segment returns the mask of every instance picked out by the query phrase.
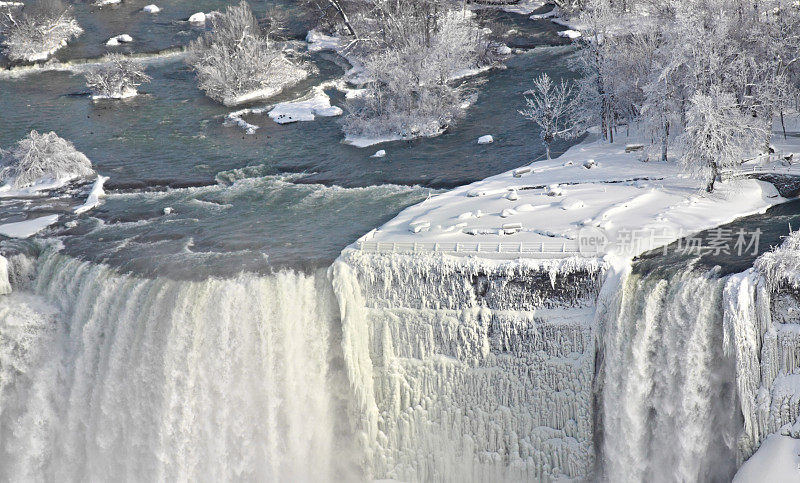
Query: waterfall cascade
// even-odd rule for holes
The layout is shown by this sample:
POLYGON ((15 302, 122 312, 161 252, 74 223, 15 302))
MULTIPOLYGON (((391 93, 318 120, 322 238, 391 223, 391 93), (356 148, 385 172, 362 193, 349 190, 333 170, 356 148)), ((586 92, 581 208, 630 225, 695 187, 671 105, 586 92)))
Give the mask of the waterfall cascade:
POLYGON ((601 402, 599 416, 603 429, 600 447, 604 476, 610 481, 665 481, 727 481, 737 469, 735 441, 741 424, 736 412, 735 367, 733 359, 723 353, 723 327, 722 300, 725 281, 714 272, 695 271, 691 265, 675 269, 654 270, 645 275, 635 272, 622 275, 619 289, 606 291, 613 299, 599 303, 609 308, 598 318, 603 329, 599 345, 603 355, 603 364, 598 373, 601 402))
POLYGON ((15 292, 0 298, 0 480, 11 481, 187 481, 329 481, 352 478, 347 428, 338 423, 343 408, 332 388, 346 385, 335 380, 338 342, 336 301, 324 273, 313 275, 284 271, 268 276, 242 275, 231 280, 211 279, 201 282, 182 282, 120 275, 105 266, 68 258, 48 249, 35 261, 35 276, 19 276, 21 268, 12 258, 10 269, 15 292))
POLYGON ((800 272, 798 250, 790 245, 761 257, 750 271, 729 276, 687 265, 616 271, 589 259, 496 261, 465 257, 376 254, 347 250, 326 273, 304 274, 290 271, 191 282, 136 277, 62 255, 50 247, 37 256, 19 254, 0 259, 0 286, 13 289, 0 298, 0 480, 260 480, 323 481, 387 478, 409 481, 513 481, 603 477, 611 481, 712 481, 729 478, 772 432, 800 438, 800 272))

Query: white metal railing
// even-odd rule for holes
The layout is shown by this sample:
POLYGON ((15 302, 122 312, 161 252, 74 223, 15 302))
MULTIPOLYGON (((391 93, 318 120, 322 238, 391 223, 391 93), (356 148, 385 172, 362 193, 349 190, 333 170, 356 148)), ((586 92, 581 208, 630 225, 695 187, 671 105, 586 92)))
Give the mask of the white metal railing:
POLYGON ((500 242, 405 242, 365 241, 361 240, 356 243, 358 249, 367 252, 431 252, 456 253, 513 254, 523 256, 534 256, 544 254, 552 255, 559 254, 576 254, 580 253, 578 242, 574 240, 559 242, 534 242, 522 243, 500 242))

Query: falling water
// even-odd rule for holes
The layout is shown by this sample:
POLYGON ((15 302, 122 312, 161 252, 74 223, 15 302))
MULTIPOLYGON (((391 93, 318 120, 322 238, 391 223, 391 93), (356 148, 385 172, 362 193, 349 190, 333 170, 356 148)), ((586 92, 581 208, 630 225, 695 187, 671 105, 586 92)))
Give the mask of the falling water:
POLYGON ((84 262, 46 250, 36 263, 37 274, 27 282, 29 286, 0 298, 0 481, 184 481, 189 480, 328 481, 349 477, 347 429, 341 422, 342 402, 331 388, 346 386, 337 380, 337 361, 336 302, 324 273, 308 275, 285 270, 269 276, 243 275, 226 280, 212 278, 201 282, 180 282, 164 279, 145 279, 118 274, 105 266, 84 262))
POLYGON ((606 301, 601 301, 609 310, 599 312, 604 331, 601 344, 604 362, 598 377, 602 378, 600 407, 603 432, 601 445, 603 470, 608 481, 729 481, 736 468, 736 440, 741 427, 740 412, 736 410, 735 379, 735 363, 732 357, 723 353, 723 319, 722 300, 725 281, 715 270, 706 272, 684 265, 652 270, 646 275, 635 271, 621 277, 621 290, 609 290, 606 301))

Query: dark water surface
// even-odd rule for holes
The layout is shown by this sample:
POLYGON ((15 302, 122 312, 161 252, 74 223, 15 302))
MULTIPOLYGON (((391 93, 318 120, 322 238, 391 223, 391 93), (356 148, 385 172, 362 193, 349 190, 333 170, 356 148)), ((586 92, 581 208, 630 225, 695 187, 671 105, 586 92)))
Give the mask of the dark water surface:
MULTIPOLYGON (((147 71, 154 80, 140 89, 146 94, 126 101, 91 102, 85 95, 84 76, 74 71, 50 71, 11 76, 0 72, 0 146, 8 147, 34 129, 57 132, 90 157, 98 173, 111 177, 105 186, 109 195, 102 206, 82 216, 65 215, 44 236, 59 236, 69 254, 143 274, 168 274, 177 278, 233 274, 243 270, 263 271, 285 266, 309 269, 329 264, 345 246, 410 205, 425 199, 432 191, 462 185, 521 165, 543 156, 536 129, 516 112, 525 105, 522 94, 541 71, 557 77, 571 77, 566 60, 572 48, 547 46, 563 42, 554 34, 559 28, 548 21, 494 11, 482 13, 484 21, 513 45, 543 45, 507 59, 505 68, 491 71, 466 81, 480 93, 464 119, 438 138, 388 143, 362 149, 340 143, 343 137, 338 118, 319 118, 315 121, 278 126, 265 115, 245 118, 261 128, 253 136, 223 124, 224 115, 232 111, 205 97, 196 87, 194 75, 178 55, 148 63, 147 71), (492 133, 496 143, 479 147, 477 137, 492 133), (379 149, 386 149, 387 157, 378 160, 369 156, 379 149)), ((163 11, 156 16, 140 13, 143 2, 128 2, 114 8, 75 4, 76 16, 86 32, 56 56, 62 62, 105 55, 105 39, 127 32, 135 41, 116 49, 127 52, 153 52, 183 46, 203 31, 183 21, 194 12, 223 8, 225 1, 179 1, 160 4, 163 11)), ((297 98, 324 81, 340 78, 344 72, 342 59, 331 53, 321 53, 310 56, 320 72, 274 99, 279 102, 297 98)), ((60 206, 50 200, 4 201, 0 222, 16 221, 53 212, 60 206)), ((303 38, 306 27, 293 1, 284 3, 291 13, 287 37, 303 38)), ((334 104, 344 106, 344 95, 328 90, 334 104)), ((266 10, 266 2, 253 2, 257 14, 266 10)))

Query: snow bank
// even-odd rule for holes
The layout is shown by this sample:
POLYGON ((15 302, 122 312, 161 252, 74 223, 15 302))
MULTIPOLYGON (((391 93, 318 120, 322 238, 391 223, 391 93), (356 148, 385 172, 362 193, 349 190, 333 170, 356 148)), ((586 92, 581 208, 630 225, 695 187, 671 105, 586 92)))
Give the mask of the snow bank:
MULTIPOLYGON (((600 255, 616 252, 631 256, 670 243, 678 238, 732 221, 738 217, 763 211, 775 204, 785 201, 771 184, 753 179, 736 179, 725 182, 712 194, 702 193, 702 181, 684 177, 678 165, 640 161, 637 154, 624 152, 624 143, 609 145, 603 141, 576 145, 559 159, 539 162, 524 168, 510 171, 437 196, 406 210, 378 230, 370 242, 423 243, 446 242, 451 246, 457 243, 474 245, 484 243, 497 251, 497 242, 510 247, 529 246, 554 246, 568 254, 580 251, 579 236, 583 229, 597 229, 612 242, 621 242, 625 235, 633 230, 648 234, 631 245, 609 244, 600 255), (459 220, 459 214, 481 211, 483 217, 459 220), (520 228, 511 234, 502 226, 511 222, 522 224, 520 228), (426 222, 430 228, 413 230, 421 222, 426 222), (511 216, 501 217, 506 209, 516 210, 511 216), (589 160, 595 160, 588 169, 583 165, 589 160), (564 198, 581 201, 563 203, 564 198)), ((516 256, 495 253, 490 256, 516 256)))
POLYGON ((136 88, 125 87, 121 92, 115 93, 111 95, 99 94, 93 94, 91 97, 92 100, 115 99, 116 100, 126 99, 130 98, 135 97, 139 94, 136 88))
POLYGON ((154 4, 151 4, 144 7, 143 7, 142 11, 145 13, 156 14, 160 12, 161 8, 154 4))
POLYGON ((222 102, 224 106, 235 106, 246 103, 253 102, 270 98, 274 96, 283 90, 283 86, 279 87, 271 87, 248 92, 237 96, 225 97, 222 102))
POLYGON ((489 135, 484 135, 480 137, 479 136, 477 143, 480 144, 490 144, 494 142, 493 136, 489 135))
POLYGON ((770 435, 764 442, 761 447, 738 471, 733 480, 734 483, 760 483, 764 482, 777 483, 794 483, 800 480, 800 440, 780 435, 770 435))
POLYGON ((57 222, 59 215, 55 214, 19 222, 0 224, 0 235, 12 238, 28 238, 36 234, 57 222))
POLYGON ((378 151, 370 157, 375 158, 382 158, 386 156, 386 151, 384 150, 378 150, 378 151))

